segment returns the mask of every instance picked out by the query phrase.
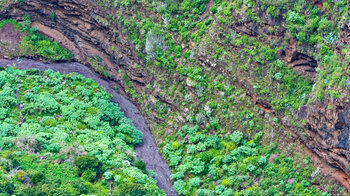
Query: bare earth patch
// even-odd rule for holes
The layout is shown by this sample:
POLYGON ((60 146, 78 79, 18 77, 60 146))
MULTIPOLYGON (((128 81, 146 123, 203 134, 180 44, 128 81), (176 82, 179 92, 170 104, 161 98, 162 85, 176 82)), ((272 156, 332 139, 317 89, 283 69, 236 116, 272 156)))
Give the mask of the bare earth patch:
POLYGON ((6 57, 11 56, 17 52, 19 48, 21 39, 22 33, 16 30, 15 29, 12 24, 5 24, 0 30, 0 57, 6 57))

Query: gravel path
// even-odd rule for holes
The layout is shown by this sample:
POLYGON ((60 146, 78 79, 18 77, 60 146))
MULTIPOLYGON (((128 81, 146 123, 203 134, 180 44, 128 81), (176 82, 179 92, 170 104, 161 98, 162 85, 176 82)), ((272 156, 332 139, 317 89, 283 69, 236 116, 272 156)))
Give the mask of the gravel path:
POLYGON ((0 67, 6 67, 10 65, 14 65, 19 69, 33 69, 44 70, 51 69, 58 72, 67 74, 75 72, 82 75, 87 78, 91 78, 92 79, 105 88, 107 92, 113 95, 113 101, 118 104, 121 109, 124 113, 126 117, 131 119, 137 129, 142 131, 143 134, 142 145, 136 146, 135 149, 138 155, 138 158, 142 159, 146 164, 147 169, 153 169, 157 174, 156 180, 159 182, 157 184, 162 190, 163 188, 168 196, 175 196, 177 195, 173 188, 172 184, 170 180, 170 176, 171 172, 167 164, 158 152, 158 148, 148 127, 142 115, 134 104, 115 91, 115 89, 111 87, 108 82, 99 77, 99 75, 87 67, 82 64, 69 62, 70 63, 55 63, 49 64, 37 61, 27 59, 21 60, 4 60, 0 59, 0 67))

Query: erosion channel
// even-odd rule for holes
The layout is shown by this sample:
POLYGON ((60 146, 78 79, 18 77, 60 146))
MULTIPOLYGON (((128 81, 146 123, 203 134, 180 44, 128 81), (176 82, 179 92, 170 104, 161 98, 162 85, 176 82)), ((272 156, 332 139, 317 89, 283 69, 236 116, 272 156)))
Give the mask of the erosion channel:
POLYGON ((171 172, 167 164, 158 152, 158 148, 148 127, 143 116, 141 114, 137 107, 131 102, 120 94, 116 92, 116 90, 110 86, 109 82, 103 79, 97 74, 85 65, 78 63, 73 62, 61 63, 53 63, 49 64, 37 61, 26 59, 22 60, 18 59, 19 60, 0 60, 0 67, 14 66, 19 69, 37 69, 43 71, 49 69, 59 72, 63 74, 75 73, 80 74, 87 78, 93 79, 97 83, 106 89, 106 91, 113 96, 113 101, 118 104, 121 109, 124 113, 126 117, 131 119, 138 130, 142 131, 143 135, 142 144, 135 147, 139 159, 142 159, 146 164, 146 168, 154 170, 157 174, 156 180, 158 181, 157 185, 162 189, 164 189, 166 194, 170 196, 177 195, 173 188, 170 180, 170 176, 171 172))

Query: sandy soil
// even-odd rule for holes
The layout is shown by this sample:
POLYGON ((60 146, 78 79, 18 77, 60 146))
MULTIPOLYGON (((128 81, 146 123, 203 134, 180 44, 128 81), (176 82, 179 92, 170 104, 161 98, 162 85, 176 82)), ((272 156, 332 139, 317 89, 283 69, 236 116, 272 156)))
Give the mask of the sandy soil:
POLYGON ((106 80, 103 80, 102 78, 89 68, 81 64, 77 63, 57 63, 49 64, 31 60, 27 59, 21 60, 20 59, 14 60, 0 60, 0 67, 6 67, 10 65, 14 65, 19 69, 33 69, 44 70, 51 69, 58 72, 63 73, 72 73, 74 72, 82 75, 87 78, 91 78, 106 89, 106 91, 113 95, 113 101, 118 104, 121 109, 124 113, 126 117, 131 119, 137 129, 142 131, 143 135, 143 141, 142 145, 136 146, 135 149, 137 153, 139 158, 143 160, 146 164, 147 169, 153 169, 157 174, 156 180, 159 182, 157 184, 162 190, 163 188, 168 196, 173 196, 177 195, 173 188, 172 184, 170 180, 170 176, 171 172, 165 160, 163 159, 158 151, 158 148, 148 127, 143 116, 135 105, 124 97, 115 91, 106 80))

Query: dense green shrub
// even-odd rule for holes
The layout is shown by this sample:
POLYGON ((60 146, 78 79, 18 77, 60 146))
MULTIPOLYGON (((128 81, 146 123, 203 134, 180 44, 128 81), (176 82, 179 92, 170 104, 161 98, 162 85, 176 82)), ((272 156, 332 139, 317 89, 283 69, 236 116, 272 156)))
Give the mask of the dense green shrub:
POLYGON ((140 184, 134 183, 125 183, 118 186, 117 187, 116 194, 114 195, 123 196, 136 196, 147 195, 148 193, 145 187, 140 184))
MULTIPOLYGON (((106 195, 109 191, 109 183, 114 183, 113 187, 124 187, 126 191, 130 190, 143 194, 164 195, 156 185, 156 180, 151 176, 151 172, 146 171, 145 164, 137 159, 132 145, 142 143, 142 132, 133 127, 131 121, 125 118, 117 105, 111 102, 112 97, 94 82, 76 74, 62 75, 51 70, 43 72, 35 70, 20 70, 13 68, 7 68, 0 71, 0 76, 6 76, 7 81, 0 89, 0 108, 7 108, 4 115, 0 119, 0 145, 2 150, 0 154, 0 192, 18 195, 76 195, 87 194, 106 195), (23 105, 22 114, 25 121, 19 126, 17 104, 23 105), (102 174, 107 172, 111 173, 106 181, 102 174), (124 182, 129 184, 124 186, 124 182)), ((111 191, 116 194, 118 189, 111 191)))
POLYGON ((85 155, 83 156, 78 156, 74 158, 74 163, 77 167, 78 168, 78 172, 81 176, 85 171, 91 171, 96 173, 97 175, 101 173, 102 165, 102 163, 95 157, 89 155, 85 155))

